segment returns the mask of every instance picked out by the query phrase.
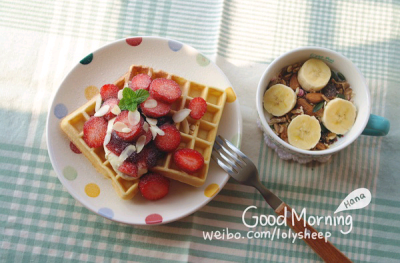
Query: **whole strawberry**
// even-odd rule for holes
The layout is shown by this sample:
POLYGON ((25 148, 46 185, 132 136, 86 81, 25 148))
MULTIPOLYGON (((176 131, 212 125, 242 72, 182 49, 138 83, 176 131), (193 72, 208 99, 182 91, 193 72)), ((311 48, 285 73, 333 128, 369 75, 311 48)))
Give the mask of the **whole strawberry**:
POLYGON ((169 179, 159 174, 153 173, 149 173, 140 178, 139 185, 139 190, 144 198, 148 199, 149 200, 158 200, 164 197, 168 194, 170 182, 169 179))

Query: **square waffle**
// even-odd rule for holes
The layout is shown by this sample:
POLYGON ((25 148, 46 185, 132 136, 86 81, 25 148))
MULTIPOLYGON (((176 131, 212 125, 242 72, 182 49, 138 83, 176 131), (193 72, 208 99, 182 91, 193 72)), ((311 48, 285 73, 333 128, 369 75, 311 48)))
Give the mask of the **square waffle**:
MULTIPOLYGON (((210 159, 213 145, 226 99, 226 93, 219 89, 203 85, 189 81, 181 77, 162 71, 143 66, 132 65, 128 73, 121 77, 114 83, 121 89, 127 86, 134 76, 138 74, 148 74, 152 79, 161 78, 171 79, 178 83, 182 91, 182 97, 173 103, 169 115, 170 116, 181 109, 188 108, 189 102, 196 97, 201 97, 207 101, 207 110, 203 117, 199 120, 195 120, 188 116, 187 120, 190 128, 189 131, 184 127, 183 122, 175 124, 181 134, 181 143, 180 148, 186 148, 195 149, 203 155, 204 159, 204 166, 200 171, 194 174, 188 174, 179 169, 174 163, 172 159, 172 153, 170 153, 158 161, 157 165, 149 170, 161 174, 172 179, 197 187, 203 185, 206 179, 209 167, 210 159)), ((106 177, 111 179, 112 184, 119 196, 123 199, 130 199, 138 192, 138 180, 126 180, 116 173, 107 159, 105 159, 105 153, 103 147, 93 148, 88 147, 83 139, 83 125, 95 112, 95 107, 97 95, 85 104, 64 118, 60 125, 62 130, 66 133, 69 138, 81 151, 90 161, 95 168, 106 177)))

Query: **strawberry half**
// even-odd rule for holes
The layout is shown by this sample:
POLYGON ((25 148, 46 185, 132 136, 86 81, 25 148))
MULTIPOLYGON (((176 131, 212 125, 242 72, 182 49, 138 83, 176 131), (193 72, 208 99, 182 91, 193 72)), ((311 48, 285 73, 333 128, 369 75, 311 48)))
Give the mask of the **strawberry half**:
POLYGON ((170 79, 160 78, 156 79, 154 79, 151 83, 149 89, 150 94, 154 99, 165 102, 170 104, 179 99, 182 93, 180 88, 178 84, 174 81, 170 79))
POLYGON ((119 89, 116 85, 112 84, 105 84, 107 85, 103 85, 100 90, 100 94, 102 98, 103 101, 105 101, 110 98, 118 98, 118 93, 119 89))
POLYGON ((180 149, 175 152, 173 156, 173 160, 174 162, 178 167, 180 169, 190 174, 197 172, 201 170, 204 164, 204 157, 197 151, 193 149, 189 149, 185 148, 184 149, 180 149))
POLYGON ((150 83, 152 82, 152 81, 151 77, 146 74, 139 74, 135 76, 134 76, 129 84, 129 86, 132 90, 137 91, 135 90, 142 89, 149 90, 150 83))
POLYGON ((106 120, 102 117, 96 117, 92 116, 91 118, 84 123, 83 130, 83 134, 84 132, 83 138, 85 142, 88 146, 92 148, 96 148, 102 146, 107 132, 107 126, 108 124, 106 120))
POLYGON ((159 127, 166 134, 162 135, 157 135, 157 136, 154 141, 156 147, 162 151, 167 152, 171 152, 177 149, 181 141, 181 136, 179 130, 174 126, 176 125, 166 123, 159 127))
POLYGON ((136 139, 140 136, 144 122, 144 120, 142 116, 140 117, 140 121, 136 125, 132 125, 128 119, 128 115, 129 111, 125 110, 120 113, 116 118, 114 124, 118 122, 121 122, 125 124, 132 131, 128 132, 123 132, 115 131, 118 136, 118 137, 125 141, 132 141, 136 139))
POLYGON ((206 101, 202 98, 200 97, 196 97, 191 100, 188 106, 188 107, 191 111, 190 113, 190 117, 197 120, 201 119, 203 117, 207 110, 207 105, 206 101))
POLYGON ((139 189, 143 197, 149 200, 158 200, 164 197, 168 194, 170 182, 169 179, 159 174, 151 173, 149 173, 140 178, 139 185, 139 189))
POLYGON ((131 162, 124 161, 120 167, 119 165, 118 171, 122 172, 123 173, 132 177, 138 177, 138 169, 136 164, 131 162))

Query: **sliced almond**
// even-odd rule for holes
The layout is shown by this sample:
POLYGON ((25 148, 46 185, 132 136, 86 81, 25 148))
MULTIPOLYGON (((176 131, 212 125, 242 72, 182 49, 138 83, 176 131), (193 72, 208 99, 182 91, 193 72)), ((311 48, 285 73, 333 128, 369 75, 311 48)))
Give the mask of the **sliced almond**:
POLYGON ((143 127, 144 131, 147 132, 148 132, 149 128, 149 124, 146 122, 144 122, 143 127))
POLYGON ((114 106, 111 111, 114 115, 117 115, 121 113, 121 111, 118 105, 114 105, 114 106))
POLYGON ((190 114, 191 110, 189 109, 182 109, 180 110, 175 113, 174 114, 172 118, 175 123, 177 123, 181 122, 186 119, 189 114, 190 114))
POLYGON ((147 100, 144 104, 144 107, 147 108, 155 108, 157 105, 157 101, 153 99, 151 99, 147 100))
POLYGON ((145 135, 141 135, 138 139, 136 143, 137 154, 138 153, 140 153, 143 148, 144 148, 146 140, 146 136, 145 135))
POLYGON ((103 145, 106 146, 110 141, 111 137, 111 133, 106 133, 106 134, 103 145))
POLYGON ((100 95, 98 95, 96 99, 95 110, 96 113, 100 108, 101 106, 102 99, 100 95))
POLYGON ((113 126, 113 128, 114 130, 119 132, 123 132, 123 129, 128 128, 126 124, 121 122, 116 122, 113 126))
POLYGON ((157 119, 150 118, 146 118, 146 120, 148 123, 149 124, 152 126, 156 126, 157 124, 157 119))
POLYGON ((123 97, 123 89, 121 89, 120 91, 119 89, 117 96, 120 101, 123 97))
POLYGON ((124 133, 128 133, 132 131, 130 128, 123 128, 122 131, 124 133))
POLYGON ((110 107, 109 105, 103 105, 94 115, 95 117, 99 117, 103 116, 109 111, 110 107))
POLYGON ((120 166, 130 155, 136 151, 136 147, 134 145, 130 145, 128 146, 123 150, 118 158, 118 162, 120 166))
POLYGON ((129 123, 133 125, 137 125, 140 121, 140 116, 141 118, 139 111, 137 110, 133 111, 129 111, 128 113, 128 117, 129 123))
POLYGON ((186 118, 181 122, 181 123, 183 131, 185 132, 183 133, 189 134, 190 131, 189 124, 186 118))
POLYGON ((150 129, 152 133, 153 137, 154 140, 157 135, 164 136, 165 134, 165 132, 161 130, 158 126, 150 126, 150 129))

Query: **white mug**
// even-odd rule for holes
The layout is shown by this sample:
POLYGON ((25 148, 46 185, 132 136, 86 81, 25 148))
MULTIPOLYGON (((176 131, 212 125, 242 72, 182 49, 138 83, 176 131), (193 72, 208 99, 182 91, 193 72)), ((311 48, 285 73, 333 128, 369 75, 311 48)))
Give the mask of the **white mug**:
POLYGON ((348 59, 342 55, 326 48, 310 47, 304 47, 295 49, 280 56, 273 61, 267 68, 263 74, 259 82, 256 95, 256 105, 260 120, 261 125, 265 133, 272 142, 278 147, 300 158, 306 158, 319 159, 333 154, 345 148, 353 142, 361 135, 384 136, 389 132, 390 124, 388 120, 382 117, 370 114, 371 106, 370 93, 365 80, 359 69, 348 59), (293 146, 286 142, 276 135, 268 124, 268 122, 273 116, 266 111, 263 106, 263 96, 271 79, 277 76, 284 67, 299 62, 303 62, 311 58, 315 58, 323 60, 333 71, 340 72, 345 76, 347 81, 355 94, 353 98, 354 103, 357 109, 357 114, 355 122, 352 128, 342 137, 328 148, 324 150, 313 151, 300 149, 293 146))

